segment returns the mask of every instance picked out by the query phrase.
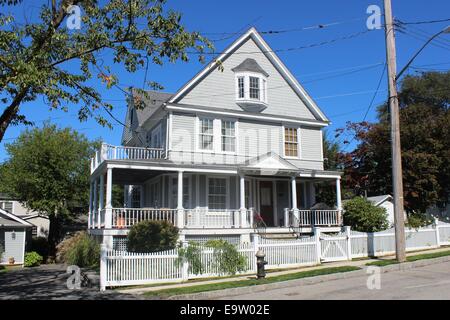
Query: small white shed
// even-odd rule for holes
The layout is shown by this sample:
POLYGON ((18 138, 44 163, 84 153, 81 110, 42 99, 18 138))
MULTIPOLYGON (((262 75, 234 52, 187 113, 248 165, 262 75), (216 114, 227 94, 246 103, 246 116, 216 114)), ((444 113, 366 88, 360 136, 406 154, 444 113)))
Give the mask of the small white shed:
POLYGON ((368 200, 374 204, 375 206, 379 206, 385 208, 388 216, 388 219, 390 226, 394 225, 394 210, 393 197, 390 195, 379 195, 381 196, 376 196, 368 197, 367 200, 368 200))
POLYGON ((24 258, 27 238, 27 234, 31 235, 31 230, 32 224, 0 208, 0 237, 1 255, 0 264, 10 264, 19 265, 24 263, 24 258))

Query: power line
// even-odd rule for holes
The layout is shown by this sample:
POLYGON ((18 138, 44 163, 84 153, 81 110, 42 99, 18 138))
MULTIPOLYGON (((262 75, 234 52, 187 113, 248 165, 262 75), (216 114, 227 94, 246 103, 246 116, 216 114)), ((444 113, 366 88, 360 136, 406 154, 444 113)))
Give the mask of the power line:
MULTIPOLYGON (((340 37, 329 40, 311 44, 310 45, 294 47, 278 49, 270 50, 265 50, 245 52, 235 52, 232 54, 253 54, 270 53, 285 52, 301 50, 325 45, 337 42, 339 41, 351 39, 368 33, 372 31, 368 29, 366 30, 354 33, 340 37)), ((227 52, 207 52, 187 51, 186 53, 192 54, 207 55, 219 55, 227 52)))
POLYGON ((433 20, 424 21, 408 22, 403 22, 401 23, 407 25, 422 24, 428 24, 444 22, 450 21, 450 18, 445 18, 447 19, 433 20))

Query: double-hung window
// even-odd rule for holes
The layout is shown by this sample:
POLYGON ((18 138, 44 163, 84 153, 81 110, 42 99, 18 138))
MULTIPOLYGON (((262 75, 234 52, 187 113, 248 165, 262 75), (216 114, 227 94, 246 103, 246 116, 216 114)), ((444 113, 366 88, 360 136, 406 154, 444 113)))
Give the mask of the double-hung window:
POLYGON ((260 98, 260 90, 259 81, 259 77, 254 77, 250 76, 249 78, 249 82, 250 86, 249 85, 250 98, 259 100, 260 98))
POLYGON ((235 152, 236 148, 236 138, 235 121, 223 120, 221 121, 222 127, 222 134, 221 132, 222 137, 221 142, 222 140, 222 145, 221 147, 222 151, 227 152, 235 152))
POLYGON ((212 119, 204 118, 200 118, 199 121, 199 149, 204 150, 213 150, 214 136, 213 124, 213 120, 212 119))
POLYGON ((285 151, 285 156, 290 157, 298 157, 298 137, 297 128, 292 128, 286 127, 285 130, 285 147, 284 145, 285 151))
POLYGON ((225 178, 209 178, 208 193, 208 207, 211 209, 226 209, 227 201, 227 187, 225 178))
POLYGON ((245 77, 241 76, 237 78, 238 84, 238 98, 241 99, 245 98, 245 87, 244 78, 245 77))

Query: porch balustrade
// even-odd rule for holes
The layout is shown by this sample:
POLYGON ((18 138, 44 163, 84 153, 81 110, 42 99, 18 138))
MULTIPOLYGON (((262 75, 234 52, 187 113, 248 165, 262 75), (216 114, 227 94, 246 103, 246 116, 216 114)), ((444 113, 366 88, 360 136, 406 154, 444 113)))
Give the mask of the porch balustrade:
MULTIPOLYGON (((158 209, 150 208, 113 208, 94 211, 90 216, 91 221, 90 226, 92 229, 109 227, 107 211, 111 209, 111 228, 118 229, 126 229, 142 221, 149 220, 159 221, 166 220, 180 228, 249 228, 253 226, 254 212, 252 208, 243 211, 239 209, 210 209, 206 208, 188 209, 170 209, 162 208, 158 209), (177 218, 180 211, 184 216, 183 225, 179 227, 177 218)), ((328 227, 341 226, 341 216, 339 210, 299 210, 285 209, 284 214, 284 227, 298 226, 303 227, 328 227)))
POLYGON ((340 210, 294 210, 285 208, 285 227, 294 226, 307 227, 318 226, 327 227, 336 226, 340 226, 341 224, 340 210))
POLYGON ((106 144, 102 144, 101 148, 97 151, 94 156, 91 160, 91 173, 105 160, 147 160, 164 159, 166 155, 165 149, 161 148, 145 148, 139 147, 117 146, 110 145, 106 144))

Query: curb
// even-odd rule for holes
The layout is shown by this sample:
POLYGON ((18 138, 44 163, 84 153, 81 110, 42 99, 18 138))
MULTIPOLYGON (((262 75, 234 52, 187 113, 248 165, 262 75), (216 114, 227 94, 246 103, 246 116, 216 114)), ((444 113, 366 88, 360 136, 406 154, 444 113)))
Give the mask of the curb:
MULTIPOLYGON (((204 300, 247 294, 269 290, 316 284, 327 281, 352 278, 367 275, 366 270, 368 266, 362 266, 362 270, 351 271, 311 277, 294 280, 283 281, 269 284, 257 285, 246 287, 242 287, 197 293, 172 296, 167 298, 169 300, 204 300)), ((394 271, 404 271, 433 264, 446 262, 450 261, 450 256, 419 260, 412 262, 408 262, 380 267, 382 273, 394 271)))

